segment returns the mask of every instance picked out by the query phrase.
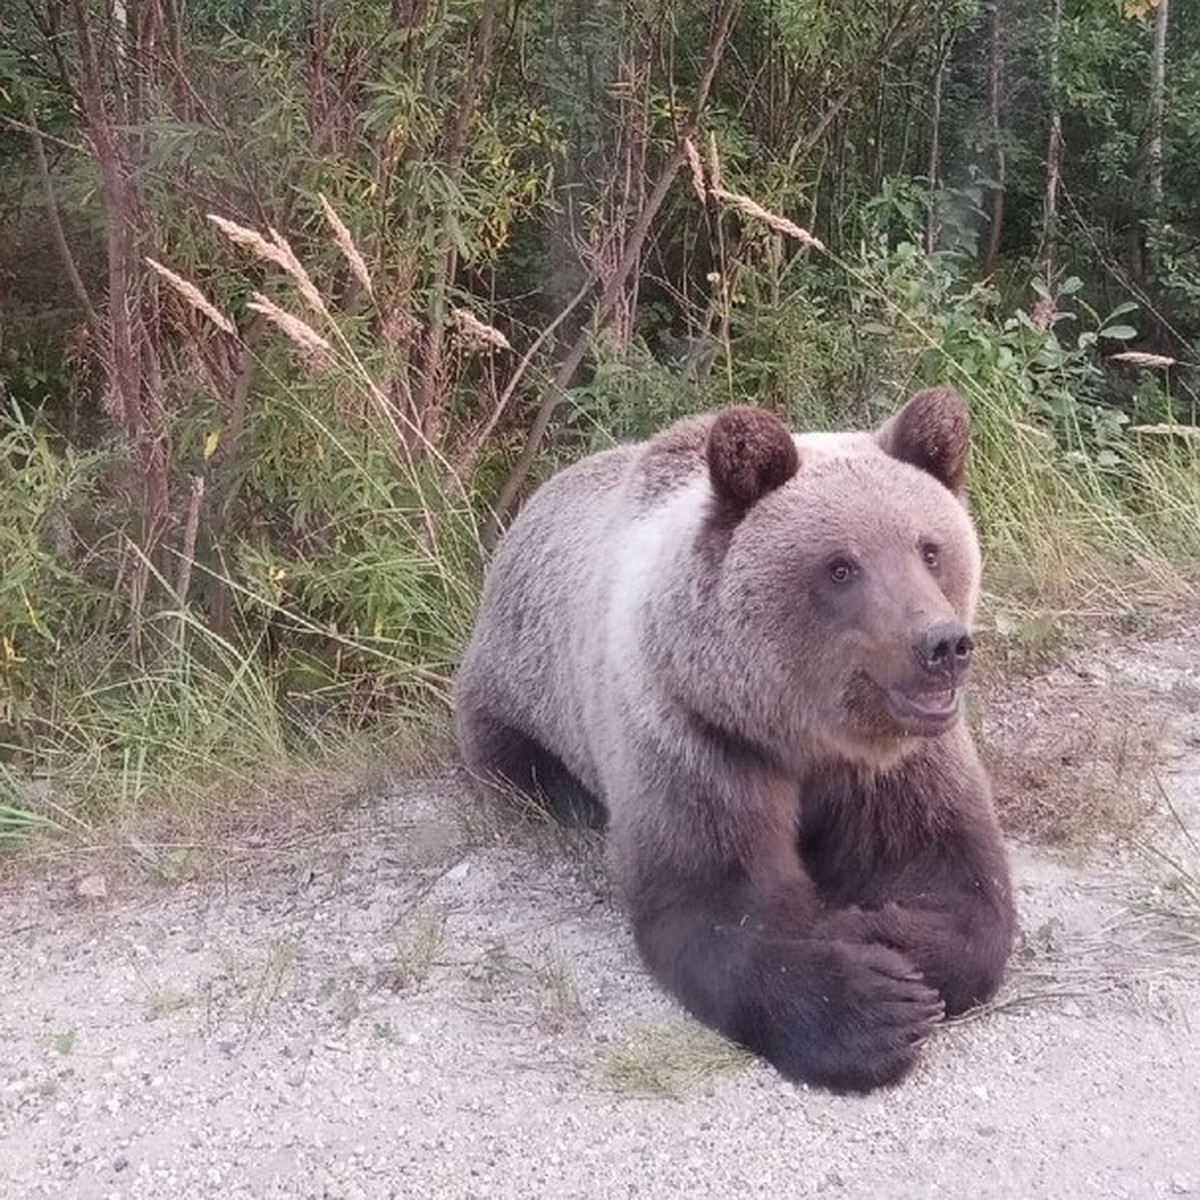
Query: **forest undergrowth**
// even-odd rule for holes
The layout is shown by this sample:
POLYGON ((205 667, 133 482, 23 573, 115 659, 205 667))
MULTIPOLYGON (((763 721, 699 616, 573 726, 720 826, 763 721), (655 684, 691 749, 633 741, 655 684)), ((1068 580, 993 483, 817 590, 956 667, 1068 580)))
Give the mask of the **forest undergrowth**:
POLYGON ((1153 52, 1166 3, 1103 10, 953 3, 864 6, 861 25, 840 29, 826 4, 601 5, 575 28, 551 5, 343 6, 337 15, 238 17, 223 5, 155 9, 136 30, 103 5, 50 2, 0 21, 0 153, 24 181, 7 211, 16 316, 0 349, 0 851, 37 833, 89 837, 112 821, 174 808, 202 827, 231 795, 267 807, 445 749, 450 686, 491 544, 537 481, 580 455, 724 403, 765 403, 798 428, 870 427, 921 385, 950 383, 969 400, 975 439, 968 488, 987 554, 981 632, 986 674, 1039 665, 1101 624, 1139 636, 1195 610, 1200 564, 1200 445, 1195 387, 1200 261, 1188 225, 1200 56, 1185 13, 1162 64, 1153 52), (1112 78, 1100 68, 1121 45, 1136 49, 1112 78), (61 268, 44 279, 38 249, 61 268), (1106 207, 1120 180, 1122 214, 1106 207))

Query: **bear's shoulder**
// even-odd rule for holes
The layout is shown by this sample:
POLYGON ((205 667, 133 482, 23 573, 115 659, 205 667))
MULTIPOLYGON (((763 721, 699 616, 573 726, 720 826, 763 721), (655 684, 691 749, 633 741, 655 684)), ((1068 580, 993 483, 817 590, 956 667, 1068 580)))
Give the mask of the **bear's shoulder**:
POLYGON ((642 444, 628 482, 630 500, 637 511, 659 506, 672 495, 706 472, 705 448, 715 417, 712 413, 678 420, 642 444))

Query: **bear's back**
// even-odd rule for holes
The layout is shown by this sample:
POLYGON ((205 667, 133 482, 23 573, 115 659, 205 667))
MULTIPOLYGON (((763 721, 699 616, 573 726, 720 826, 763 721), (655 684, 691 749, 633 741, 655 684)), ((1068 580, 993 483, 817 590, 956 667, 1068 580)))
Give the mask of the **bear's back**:
POLYGON ((530 498, 500 542, 487 575, 478 623, 460 669, 458 686, 486 694, 487 706, 556 755, 589 790, 602 795, 600 762, 607 754, 608 705, 621 690, 614 676, 637 666, 622 655, 622 644, 635 645, 640 598, 653 581, 644 574, 663 559, 665 544, 679 550, 699 517, 693 496, 706 480, 705 445, 712 416, 679 421, 645 442, 624 445, 591 455, 552 476, 530 498))
POLYGON ((593 643, 607 585, 607 548, 622 491, 638 447, 624 446, 589 456, 554 475, 534 493, 500 541, 487 574, 477 626, 460 667, 458 686, 486 696, 487 707, 554 753, 594 793, 600 789, 586 732, 587 706, 596 648, 593 643))
POLYGON ((666 504, 672 495, 705 474, 705 451, 708 435, 714 420, 710 414, 679 420, 635 448, 637 453, 630 470, 626 491, 629 517, 634 519, 652 514, 666 504))

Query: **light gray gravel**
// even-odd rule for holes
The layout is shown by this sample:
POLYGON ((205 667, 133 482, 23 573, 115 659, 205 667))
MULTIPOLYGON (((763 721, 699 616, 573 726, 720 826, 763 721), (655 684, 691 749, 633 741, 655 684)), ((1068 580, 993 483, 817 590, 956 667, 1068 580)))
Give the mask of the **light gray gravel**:
MULTIPOLYGON (((491 828, 447 779, 411 786, 347 815, 338 829, 193 883, 165 885, 128 871, 97 880, 48 874, 0 883, 5 934, 0 949, 0 1196, 182 1200, 193 1197, 1049 1197, 1200 1196, 1200 932, 1155 912, 1165 872, 1114 852, 1087 866, 1068 866, 1028 847, 1015 847, 1024 940, 998 1009, 938 1035, 915 1076, 895 1090, 851 1100, 788 1085, 759 1063, 732 1063, 679 1084, 677 1096, 638 1095, 610 1069, 629 1060, 650 1074, 691 1027, 646 979, 591 856, 567 853, 551 832, 491 828)), ((1178 716, 1162 780, 1183 810, 1200 817, 1200 754, 1190 641, 1158 670, 1178 716)), ((713 1042, 693 1037, 690 1054, 700 1067, 713 1042)))

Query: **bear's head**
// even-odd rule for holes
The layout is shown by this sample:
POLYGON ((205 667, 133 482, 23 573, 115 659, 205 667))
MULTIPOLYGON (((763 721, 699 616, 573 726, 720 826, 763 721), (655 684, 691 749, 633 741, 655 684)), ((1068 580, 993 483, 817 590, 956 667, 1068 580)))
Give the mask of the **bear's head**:
POLYGON ((944 733, 960 719, 961 690, 972 657, 971 627, 979 591, 981 559, 976 533, 961 496, 970 437, 968 413, 960 396, 947 388, 917 392, 889 421, 872 433, 792 434, 772 414, 757 408, 729 408, 715 418, 705 448, 713 502, 702 539, 709 539, 707 592, 714 665, 731 684, 706 687, 708 718, 772 752, 782 762, 811 763, 814 752, 872 767, 886 766, 928 737, 944 733))

